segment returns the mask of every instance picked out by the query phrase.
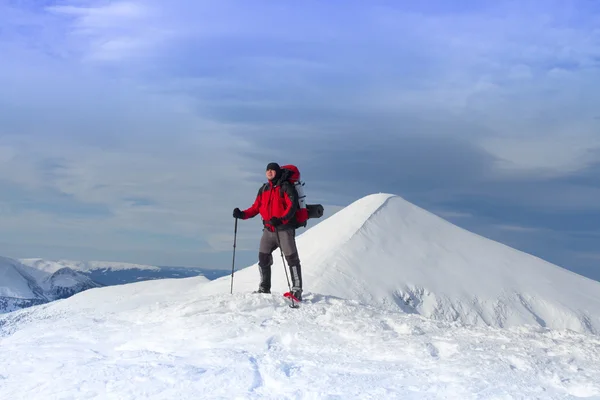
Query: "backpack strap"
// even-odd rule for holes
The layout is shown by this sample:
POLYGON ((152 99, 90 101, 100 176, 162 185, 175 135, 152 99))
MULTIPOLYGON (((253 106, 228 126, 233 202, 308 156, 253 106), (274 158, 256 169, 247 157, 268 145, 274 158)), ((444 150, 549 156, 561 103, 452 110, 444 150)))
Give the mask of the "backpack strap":
POLYGON ((268 183, 264 183, 259 189, 257 195, 259 196, 266 191, 269 186, 268 183))
POLYGON ((294 184, 293 184, 288 181, 283 181, 280 186, 280 195, 283 199, 286 192, 290 198, 290 199, 298 201, 298 194, 294 184))
POLYGON ((290 189, 289 188, 290 183, 287 181, 282 181, 280 185, 280 191, 279 189, 280 197, 283 199, 286 191, 290 189))
POLYGON ((283 199, 285 193, 287 193, 292 203, 292 207, 286 215, 282 217, 282 219, 291 220, 295 215, 299 207, 298 195, 294 185, 287 181, 283 181, 280 187, 280 195, 283 199))

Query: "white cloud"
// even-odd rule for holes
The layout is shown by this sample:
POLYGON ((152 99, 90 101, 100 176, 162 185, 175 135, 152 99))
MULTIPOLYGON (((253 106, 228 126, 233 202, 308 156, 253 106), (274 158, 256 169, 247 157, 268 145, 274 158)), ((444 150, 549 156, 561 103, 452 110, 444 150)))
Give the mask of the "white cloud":
POLYGON ((513 136, 485 138, 481 140, 481 146, 498 160, 495 164, 499 176, 517 178, 521 177, 526 178, 533 176, 545 178, 551 178, 570 175, 586 168, 600 161, 600 139, 597 135, 590 133, 577 135, 577 133, 565 131, 562 135, 551 133, 537 137, 531 137, 525 134, 518 137, 513 136))
POLYGON ((48 11, 59 16, 67 17, 72 20, 69 26, 69 36, 77 38, 84 54, 85 59, 100 61, 116 61, 129 58, 133 58, 151 51, 153 47, 162 42, 168 35, 168 31, 161 29, 159 16, 151 5, 140 2, 115 2, 102 5, 68 5, 47 7, 48 11))
POLYGON ((580 258, 591 260, 593 260, 600 261, 600 252, 578 252, 580 253, 576 253, 576 256, 580 258))
POLYGON ((80 18, 79 23, 83 29, 113 27, 122 25, 123 21, 142 18, 148 14, 147 9, 143 7, 140 3, 128 2, 115 2, 100 6, 51 6, 46 8, 50 11, 75 16, 80 18))
POLYGON ((526 226, 517 225, 499 224, 501 225, 496 225, 494 226, 501 230, 514 232, 529 233, 539 232, 543 230, 544 229, 534 227, 530 227, 526 226))
POLYGON ((472 218, 473 214, 465 212, 454 211, 450 210, 437 210, 432 212, 444 218, 454 219, 457 218, 472 218))
POLYGON ((131 142, 125 149, 106 149, 61 141, 56 143, 41 142, 35 137, 12 148, 17 156, 3 163, 0 179, 20 184, 27 182, 32 190, 52 190, 69 196, 81 203, 107 206, 114 215, 112 222, 119 228, 144 230, 150 232, 191 236, 218 228, 223 219, 234 206, 236 198, 243 199, 242 195, 254 194, 257 188, 256 173, 262 171, 264 162, 256 162, 239 155, 242 147, 222 132, 215 138, 209 135, 197 137, 192 140, 178 139, 179 143, 162 142, 155 146, 141 145, 137 150, 131 142), (139 206, 132 204, 131 199, 142 199, 150 204, 139 206))

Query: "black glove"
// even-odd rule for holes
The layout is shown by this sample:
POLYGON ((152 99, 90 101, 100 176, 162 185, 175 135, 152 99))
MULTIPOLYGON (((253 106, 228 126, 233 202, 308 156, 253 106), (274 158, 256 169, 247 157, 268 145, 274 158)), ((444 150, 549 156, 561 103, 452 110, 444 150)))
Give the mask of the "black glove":
POLYGON ((269 220, 269 224, 275 227, 276 227, 282 224, 282 222, 280 218, 274 217, 269 220))
POLYGON ((240 208, 235 208, 233 211, 233 217, 236 218, 243 219, 244 217, 244 212, 239 209, 240 208))

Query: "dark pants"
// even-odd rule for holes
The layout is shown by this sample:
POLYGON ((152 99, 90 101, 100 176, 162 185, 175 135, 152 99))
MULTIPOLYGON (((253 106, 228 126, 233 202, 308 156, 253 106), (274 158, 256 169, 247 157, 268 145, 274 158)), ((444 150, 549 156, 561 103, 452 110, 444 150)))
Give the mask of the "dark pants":
POLYGON ((292 291, 302 291, 302 279, 300 262, 295 240, 295 230, 291 229, 272 232, 267 229, 263 229, 263 234, 260 242, 259 251, 259 268, 261 280, 260 284, 260 288, 270 292, 271 284, 271 267, 273 263, 273 259, 272 252, 281 246, 283 253, 288 264, 292 281, 292 291))

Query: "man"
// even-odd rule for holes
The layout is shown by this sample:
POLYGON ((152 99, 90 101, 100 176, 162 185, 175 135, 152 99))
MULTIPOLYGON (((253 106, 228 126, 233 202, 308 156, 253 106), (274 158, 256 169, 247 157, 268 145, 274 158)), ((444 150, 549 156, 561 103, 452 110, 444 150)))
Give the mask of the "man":
POLYGON ((259 247, 258 263, 260 275, 260 282, 257 293, 270 293, 271 285, 271 267, 273 263, 272 252, 280 246, 288 264, 292 281, 292 294, 298 301, 302 301, 302 279, 300 261, 295 240, 294 216, 298 206, 297 194, 293 186, 287 180, 284 172, 277 163, 269 163, 266 168, 266 176, 268 180, 259 190, 256 199, 251 207, 242 211, 238 208, 233 209, 233 218, 247 219, 252 218, 260 213, 264 224, 263 232, 259 247))

